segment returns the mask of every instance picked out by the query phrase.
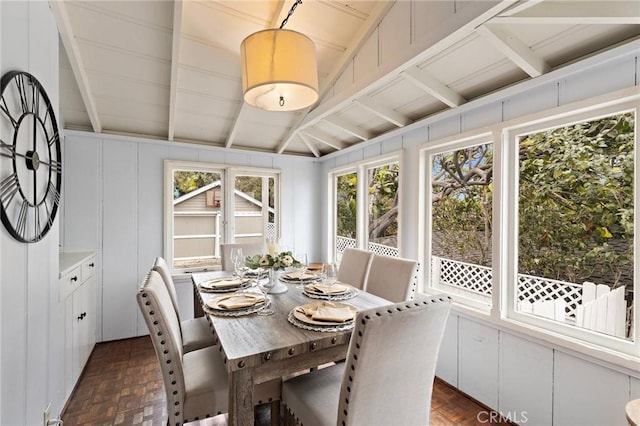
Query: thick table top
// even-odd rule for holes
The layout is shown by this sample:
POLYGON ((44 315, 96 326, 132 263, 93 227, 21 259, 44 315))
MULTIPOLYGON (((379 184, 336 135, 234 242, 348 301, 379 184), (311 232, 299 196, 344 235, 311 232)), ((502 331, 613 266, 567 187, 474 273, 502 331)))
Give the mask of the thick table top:
MULTIPOLYGON (((254 314, 237 317, 226 317, 209 315, 228 363, 228 367, 230 371, 248 367, 256 367, 267 362, 290 358, 305 353, 348 344, 352 330, 335 332, 322 332, 301 329, 288 322, 287 317, 290 311, 297 306, 317 301, 305 296, 297 284, 286 284, 289 291, 279 294, 270 294, 274 314, 269 316, 261 316, 254 314)), ((389 301, 360 290, 358 296, 341 302, 354 306, 360 310, 387 305, 389 301)), ((215 272, 193 273, 192 278, 195 287, 199 283, 228 273, 215 272)), ((198 292, 203 302, 213 298, 219 294, 198 292)))

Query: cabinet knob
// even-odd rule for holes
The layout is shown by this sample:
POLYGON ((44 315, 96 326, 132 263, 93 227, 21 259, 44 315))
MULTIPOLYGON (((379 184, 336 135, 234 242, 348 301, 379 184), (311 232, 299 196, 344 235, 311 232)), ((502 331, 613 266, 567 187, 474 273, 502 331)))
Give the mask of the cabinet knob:
POLYGON ((78 278, 77 276, 73 276, 71 279, 71 281, 75 282, 76 280, 77 282, 78 278))
POLYGON ((93 262, 88 265, 90 267, 94 267, 95 266, 93 262))

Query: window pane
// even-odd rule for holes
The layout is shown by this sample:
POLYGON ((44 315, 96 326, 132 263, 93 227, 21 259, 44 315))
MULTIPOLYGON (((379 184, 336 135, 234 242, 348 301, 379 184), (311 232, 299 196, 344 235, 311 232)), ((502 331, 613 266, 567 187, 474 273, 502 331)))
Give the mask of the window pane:
POLYGON ((516 310, 620 337, 627 337, 631 324, 630 308, 633 291, 633 252, 634 166, 633 162, 634 132, 634 114, 626 113, 522 136, 519 142, 519 187, 518 286, 516 292, 516 310))
POLYGON ((490 306, 492 282, 491 266, 492 240, 493 158, 493 144, 482 144, 461 149, 431 155, 432 220, 431 224, 432 234, 430 287, 458 295, 490 306))
POLYGON ((368 250, 381 255, 398 256, 398 198, 399 176, 399 166, 397 162, 377 167, 369 168, 367 172, 368 184, 368 250))
POLYGON ((258 176, 248 176, 238 175, 235 179, 235 192, 234 196, 235 204, 235 233, 234 238, 236 243, 260 243, 264 242, 269 228, 268 221, 271 225, 271 232, 275 232, 275 225, 273 221, 265 219, 275 217, 275 211, 271 197, 273 197, 273 178, 258 176), (268 203, 263 207, 262 198, 267 198, 268 203))
POLYGON ((173 170, 173 265, 175 269, 209 267, 220 264, 219 245, 221 241, 221 224, 223 192, 220 172, 207 172, 188 170, 173 170))
POLYGON ((345 248, 356 247, 356 207, 357 199, 356 195, 357 191, 357 174, 355 172, 341 175, 335 177, 336 193, 336 260, 339 261, 345 248))

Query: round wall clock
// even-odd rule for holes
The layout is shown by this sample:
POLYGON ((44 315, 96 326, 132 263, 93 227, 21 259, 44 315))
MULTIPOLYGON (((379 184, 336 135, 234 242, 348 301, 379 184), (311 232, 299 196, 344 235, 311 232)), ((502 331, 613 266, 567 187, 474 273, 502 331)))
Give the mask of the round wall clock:
POLYGON ((41 240, 52 227, 59 205, 62 181, 61 149, 57 123, 52 105, 43 87, 35 77, 26 72, 10 71, 3 76, 0 83, 1 88, 0 107, 0 192, 1 220, 12 237, 22 242, 35 242, 41 240))

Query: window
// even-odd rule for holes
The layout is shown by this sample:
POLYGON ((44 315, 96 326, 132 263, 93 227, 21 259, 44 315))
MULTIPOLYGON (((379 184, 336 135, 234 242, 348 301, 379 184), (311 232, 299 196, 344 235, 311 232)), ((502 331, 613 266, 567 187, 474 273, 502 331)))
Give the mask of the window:
POLYGON ((434 290, 456 295, 472 305, 486 308, 491 306, 492 291, 493 167, 493 146, 490 135, 461 141, 445 148, 437 148, 426 151, 427 185, 430 189, 428 200, 430 248, 427 252, 427 257, 430 273, 427 283, 434 290))
POLYGON ((617 111, 601 115, 603 111, 597 110, 585 118, 583 114, 508 131, 512 165, 517 171, 517 186, 514 190, 514 233, 518 255, 513 259, 516 276, 510 299, 514 318, 596 342, 604 342, 603 335, 629 341, 633 340, 634 260, 638 253, 634 253, 635 165, 635 111, 617 111))
POLYGON ((165 165, 165 258, 174 271, 186 271, 202 269, 214 269, 220 267, 220 244, 224 242, 263 242, 267 236, 275 237, 279 235, 279 172, 271 170, 232 168, 201 163, 183 162, 166 160, 165 165))
POLYGON ((459 309, 486 316, 488 321, 607 359, 613 354, 619 361, 640 352, 640 333, 636 327, 639 253, 635 229, 639 210, 637 118, 639 94, 619 93, 603 97, 600 103, 585 101, 538 116, 495 125, 488 129, 425 144, 421 150, 421 243, 424 262, 423 288, 428 292, 451 294, 459 309))
POLYGON ((330 173, 331 184, 330 197, 332 197, 331 232, 330 237, 333 257, 338 263, 346 248, 360 248, 384 255, 399 256, 399 207, 400 171, 399 156, 396 154, 366 161, 347 169, 339 169, 330 173))

